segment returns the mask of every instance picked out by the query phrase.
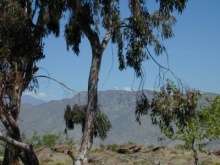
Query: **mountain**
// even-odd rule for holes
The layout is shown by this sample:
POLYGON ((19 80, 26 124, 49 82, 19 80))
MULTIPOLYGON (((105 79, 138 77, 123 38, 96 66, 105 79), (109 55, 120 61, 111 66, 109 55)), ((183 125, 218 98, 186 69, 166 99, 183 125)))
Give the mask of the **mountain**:
POLYGON ((21 99, 22 99, 22 104, 38 105, 45 103, 45 101, 38 99, 32 96, 27 95, 23 95, 21 99))
MULTIPOLYGON (((95 139, 95 144, 123 143, 130 142, 128 141, 147 145, 169 144, 172 145, 174 142, 167 139, 161 134, 159 128, 151 123, 151 119, 150 116, 144 116, 143 119, 142 125, 139 125, 135 120, 135 111, 137 92, 128 91, 112 90, 107 91, 103 91, 99 92, 99 105, 102 111, 106 113, 111 121, 112 125, 112 128, 106 140, 101 142, 99 139, 95 139)), ((63 118, 64 110, 65 106, 68 104, 72 105, 77 103, 82 105, 86 103, 87 97, 86 92, 80 92, 71 99, 67 99, 52 101, 38 105, 23 104, 22 107, 19 123, 23 132, 29 137, 35 131, 40 134, 47 133, 63 133, 65 128, 65 123, 63 118)), ((78 125, 73 131, 69 131, 70 135, 77 141, 81 136, 81 129, 78 125)), ((201 104, 207 104, 206 97, 212 99, 215 95, 207 94, 209 95, 204 95, 201 99, 201 104)), ((151 98, 153 94, 153 91, 145 90, 146 95, 151 98)))

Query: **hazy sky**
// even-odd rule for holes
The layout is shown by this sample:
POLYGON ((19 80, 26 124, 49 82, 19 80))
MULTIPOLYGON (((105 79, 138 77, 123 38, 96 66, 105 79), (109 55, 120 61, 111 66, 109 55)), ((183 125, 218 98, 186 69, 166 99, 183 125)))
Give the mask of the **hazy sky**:
MULTIPOLYGON (((185 85, 189 87, 211 92, 220 93, 220 40, 220 0, 189 0, 188 5, 183 14, 177 17, 177 22, 174 28, 175 37, 167 41, 166 44, 169 56, 169 64, 171 68, 179 78, 181 78, 185 85)), ((61 37, 55 38, 52 36, 46 39, 45 46, 45 52, 46 58, 39 63, 40 67, 40 74, 49 75, 63 82, 76 91, 85 91, 87 88, 88 72, 91 59, 91 54, 89 45, 87 41, 83 41, 81 45, 81 52, 78 57, 70 51, 66 51, 66 45, 62 32, 61 37)), ((126 90, 137 89, 140 81, 135 78, 134 73, 130 68, 122 72, 118 70, 118 66, 116 52, 113 45, 110 44, 104 54, 103 62, 101 70, 99 85, 99 90, 116 89, 122 89, 126 90)), ((68 91, 51 81, 45 80, 40 80, 40 87, 38 93, 34 96, 45 100, 58 99, 66 97, 71 97, 72 93, 68 91)), ((144 62, 145 76, 145 83, 144 88, 149 89, 154 89, 157 87, 158 77, 158 67, 151 61, 144 62)), ((156 59, 163 64, 166 64, 166 56, 161 56, 156 59)))

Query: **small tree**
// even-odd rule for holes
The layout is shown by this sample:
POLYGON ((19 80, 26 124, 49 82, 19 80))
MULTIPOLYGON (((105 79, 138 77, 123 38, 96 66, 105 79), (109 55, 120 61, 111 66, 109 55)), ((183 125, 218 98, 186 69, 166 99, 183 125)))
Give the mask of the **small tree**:
POLYGON ((192 150, 194 154, 194 164, 197 165, 199 160, 198 157, 198 150, 202 149, 203 144, 204 140, 209 140, 218 139, 220 136, 220 98, 218 95, 212 102, 208 107, 203 108, 199 111, 197 111, 196 116, 190 120, 185 128, 181 131, 177 132, 177 138, 184 141, 185 143, 185 147, 192 150))
POLYGON ((200 150, 202 144, 201 143, 206 137, 206 133, 201 126, 201 124, 198 116, 195 116, 195 117, 188 121, 186 126, 181 130, 178 130, 174 136, 174 139, 178 139, 183 141, 184 143, 184 147, 193 151, 194 164, 197 165, 198 165, 199 161, 198 154, 198 150, 200 150))
POLYGON ((217 97, 210 106, 199 110, 198 103, 200 92, 191 90, 182 91, 175 86, 172 82, 168 82, 161 90, 160 92, 156 92, 151 103, 146 102, 147 97, 143 97, 139 101, 137 105, 136 115, 138 123, 141 123, 140 117, 147 114, 149 110, 152 119, 152 123, 158 125, 163 133, 169 138, 176 139, 184 141, 185 145, 184 145, 187 149, 191 149, 193 151, 194 163, 196 165, 198 165, 198 151, 201 147, 205 139, 211 139, 220 138, 220 97, 217 97))

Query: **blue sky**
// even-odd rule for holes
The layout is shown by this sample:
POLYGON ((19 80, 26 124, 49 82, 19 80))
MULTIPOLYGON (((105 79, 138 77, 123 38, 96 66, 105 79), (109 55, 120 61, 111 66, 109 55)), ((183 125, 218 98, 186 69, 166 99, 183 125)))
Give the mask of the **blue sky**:
MULTIPOLYGON (((177 22, 174 28, 175 37, 165 42, 169 56, 169 63, 170 67, 183 82, 188 87, 216 93, 220 93, 220 39, 220 13, 219 8, 220 4, 220 0, 189 0, 187 7, 183 13, 183 14, 177 17, 177 22)), ((40 69, 39 74, 49 75, 63 82, 76 91, 85 91, 87 88, 88 73, 91 59, 91 52, 88 42, 84 39, 81 45, 81 51, 78 57, 70 51, 66 51, 66 45, 62 32, 61 35, 58 39, 50 35, 45 41, 45 52, 46 58, 39 63, 40 69)), ((116 89, 133 90, 137 89, 140 82, 141 81, 135 78, 133 70, 129 69, 125 71, 119 71, 117 62, 116 51, 113 45, 109 44, 108 48, 104 53, 103 63, 101 69, 99 85, 99 90, 116 89)), ((39 83, 40 87, 37 94, 27 93, 27 94, 46 100, 59 99, 72 96, 73 94, 67 90, 53 82, 48 80, 40 80, 39 83)), ((151 61, 144 62, 145 78, 145 83, 144 88, 149 89, 153 89, 157 88, 158 77, 158 67, 151 61)), ((161 56, 156 58, 161 64, 166 64, 166 56, 161 56)))

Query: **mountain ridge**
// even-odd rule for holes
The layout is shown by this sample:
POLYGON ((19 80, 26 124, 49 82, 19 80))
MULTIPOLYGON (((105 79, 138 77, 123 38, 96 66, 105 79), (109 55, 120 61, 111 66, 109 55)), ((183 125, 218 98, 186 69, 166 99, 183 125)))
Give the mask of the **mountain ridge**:
MULTIPOLYGON (((156 145, 160 144, 167 145, 172 145, 172 141, 165 138, 160 132, 159 128, 151 123, 151 119, 149 115, 143 117, 142 125, 139 125, 135 120, 135 114, 136 98, 139 91, 108 90, 106 91, 100 91, 98 97, 100 109, 107 114, 112 124, 112 128, 108 135, 107 139, 104 142, 99 139, 95 139, 95 144, 110 144, 115 143, 119 144, 124 143, 131 141, 136 143, 148 145, 156 145)), ((50 133, 59 133, 63 134, 65 127, 65 123, 63 118, 64 110, 65 106, 68 104, 72 105, 77 104, 86 104, 87 98, 87 92, 81 92, 70 98, 50 101, 42 104, 33 106, 25 104, 22 104, 22 108, 19 122, 22 132, 29 136, 34 132, 38 132, 39 134, 50 133)), ((81 138, 81 130, 80 126, 76 126, 74 131, 69 131, 69 136, 74 138, 77 141, 81 138)), ((153 95, 153 91, 148 90, 144 90, 145 94, 151 99, 153 95)), ((213 94, 207 94, 209 99, 213 99, 217 95, 213 94)), ((201 102, 205 103, 206 99, 203 97, 201 102)))

